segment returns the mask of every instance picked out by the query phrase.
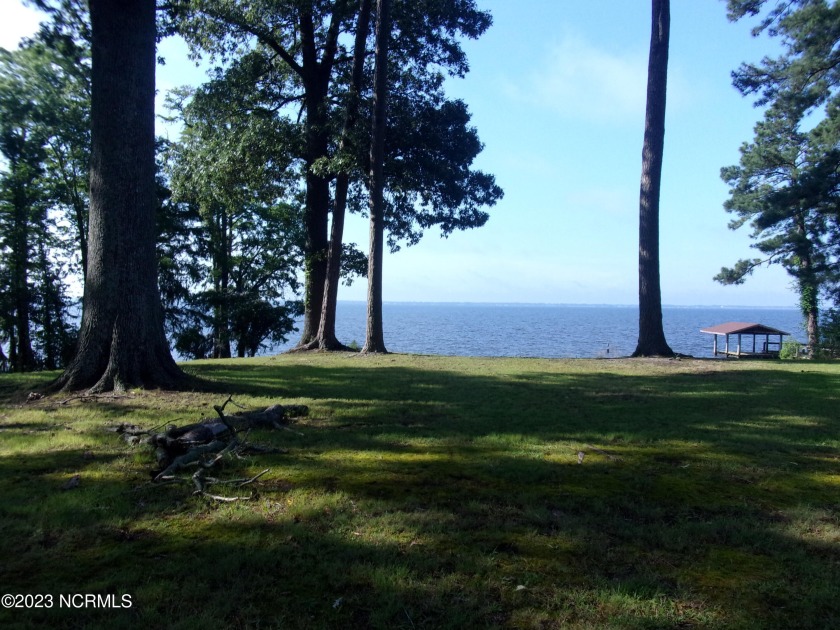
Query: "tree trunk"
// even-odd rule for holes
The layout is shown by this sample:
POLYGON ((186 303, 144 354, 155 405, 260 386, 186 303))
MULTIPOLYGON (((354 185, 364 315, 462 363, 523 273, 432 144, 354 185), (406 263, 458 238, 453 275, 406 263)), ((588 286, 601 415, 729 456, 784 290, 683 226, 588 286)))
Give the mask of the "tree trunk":
POLYGON ((228 212, 225 207, 215 206, 217 222, 215 227, 217 236, 214 257, 214 273, 215 279, 214 286, 216 293, 216 304, 214 308, 214 343, 212 358, 231 358, 230 307, 228 293, 230 278, 231 239, 228 212))
POLYGON ((302 79, 305 87, 306 133, 306 203, 304 220, 306 235, 304 262, 305 283, 303 328, 298 348, 305 348, 317 338, 320 322, 327 271, 329 240, 328 222, 330 199, 330 179, 314 172, 314 165, 318 160, 329 156, 329 143, 330 139, 328 94, 335 51, 333 43, 326 45, 322 57, 322 61, 318 63, 318 48, 315 41, 313 15, 305 8, 300 15, 300 31, 303 65, 302 79))
MULTIPOLYGON (((320 323, 320 319, 323 303, 324 290, 327 274, 327 261, 329 245, 328 230, 329 190, 329 180, 312 172, 313 161, 307 163, 306 186, 306 204, 304 221, 306 234, 304 269, 305 276, 304 319, 299 348, 305 347, 316 339, 320 323)), ((326 155, 326 139, 324 139, 324 151, 317 156, 326 155)))
POLYGON ((155 248, 155 203, 154 114, 155 68, 155 0, 90 0, 92 39, 91 171, 88 267, 84 292, 84 308, 76 356, 54 386, 69 390, 88 388, 95 392, 138 387, 174 387, 186 379, 172 358, 163 329, 163 315, 157 283, 155 248))
MULTIPOLYGON (((349 175, 346 170, 337 175, 327 266, 327 272, 324 289, 322 309, 316 342, 320 350, 350 350, 337 339, 335 331, 338 289, 340 278, 344 223, 349 184, 349 175)), ((367 38, 369 30, 371 0, 361 0, 356 29, 352 75, 347 107, 338 153, 340 155, 347 150, 351 134, 357 123, 359 110, 359 97, 362 87, 367 38)))
POLYGON ((29 201, 23 191, 16 191, 14 211, 17 219, 14 231, 15 250, 12 254, 12 278, 14 301, 14 324, 17 331, 16 340, 17 346, 13 355, 12 370, 19 372, 29 371, 35 369, 36 365, 35 355, 31 344, 31 318, 30 314, 32 299, 29 282, 30 249, 29 245, 30 233, 30 222, 28 216, 30 214, 29 201))
MULTIPOLYGON (((819 347, 819 311, 817 299, 806 299, 802 304, 805 317, 806 327, 806 331, 808 342, 808 357, 813 358, 817 355, 817 351, 819 347)), ((813 293, 809 293, 808 296, 817 295, 815 287, 813 293)))
POLYGON ((32 192, 38 171, 26 163, 23 147, 27 145, 28 133, 23 129, 18 138, 21 149, 19 155, 12 155, 9 160, 9 164, 12 219, 7 242, 11 244, 8 267, 9 275, 9 300, 13 314, 9 326, 15 330, 17 334, 10 334, 10 369, 16 372, 31 371, 37 366, 31 340, 31 318, 30 314, 32 299, 29 282, 30 257, 31 253, 30 244, 33 228, 33 208, 36 200, 32 192))
POLYGON ((633 356, 674 356, 665 338, 662 320, 659 251, 659 205, 664 143, 667 75, 670 21, 670 0, 652 0, 652 30, 648 70, 647 97, 640 194, 639 253, 639 338, 633 356))
POLYGON ((387 352, 384 342, 382 307, 383 296, 382 273, 384 237, 384 142, 387 119, 387 105, 388 83, 387 76, 388 46, 390 37, 389 0, 377 0, 376 40, 372 137, 370 156, 371 165, 370 178, 370 244, 368 274, 368 298, 366 339, 362 353, 387 352))
POLYGON ((800 243, 797 254, 799 258, 799 274, 798 285, 801 311, 805 320, 808 348, 808 357, 813 359, 819 344, 819 299, 820 283, 814 268, 811 245, 808 236, 804 217, 800 214, 797 219, 797 231, 800 238, 800 243))

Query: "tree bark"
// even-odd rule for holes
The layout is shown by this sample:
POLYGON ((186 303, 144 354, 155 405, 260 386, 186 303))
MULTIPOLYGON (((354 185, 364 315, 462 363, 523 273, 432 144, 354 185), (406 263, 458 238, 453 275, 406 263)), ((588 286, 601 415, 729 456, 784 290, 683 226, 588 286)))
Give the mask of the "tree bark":
POLYGON ((306 142, 306 202, 304 219, 306 235, 304 270, 305 275, 304 322, 298 349, 305 348, 317 338, 322 310, 327 272, 329 241, 328 219, 330 200, 330 179, 315 172, 313 167, 318 160, 329 155, 329 143, 330 139, 328 102, 329 86, 335 59, 338 31, 338 14, 333 14, 328 36, 319 62, 315 33, 314 18, 310 9, 303 9, 299 20, 302 62, 299 73, 304 83, 306 118, 305 128, 306 142))
POLYGON ((163 329, 163 315, 157 283, 157 263, 155 255, 155 214, 154 107, 155 77, 155 0, 90 0, 92 45, 91 173, 88 266, 84 294, 84 308, 76 356, 54 386, 69 390, 89 388, 93 392, 120 390, 130 387, 175 387, 186 379, 172 358, 163 329))
POLYGON ((31 204, 35 202, 22 188, 23 184, 16 182, 13 194, 14 214, 13 238, 14 248, 10 255, 14 309, 14 322, 17 332, 15 339, 9 343, 16 343, 16 348, 11 348, 10 353, 13 358, 12 371, 22 372, 33 370, 36 366, 35 354, 32 347, 30 326, 32 298, 29 283, 30 250, 29 243, 31 237, 30 224, 31 204))
POLYGON ((362 353, 387 352, 384 341, 382 309, 383 293, 382 274, 384 235, 384 143, 387 122, 388 66, 388 48, 390 36, 390 0, 377 0, 376 40, 372 137, 370 155, 371 168, 370 175, 370 244, 368 274, 368 297, 366 339, 362 353))
MULTIPOLYGON (((306 205, 304 218, 306 238, 304 260, 305 287, 304 302, 304 319, 299 347, 307 346, 315 340, 319 329, 327 271, 327 263, 329 244, 328 232, 329 180, 313 173, 312 169, 315 159, 307 163, 306 186, 306 205)), ((327 142, 325 138, 323 152, 318 152, 319 156, 326 155, 327 142)), ((309 113, 306 121, 310 120, 309 113)))
POLYGON ((652 29, 648 71, 647 96, 640 193, 639 250, 639 334, 637 346, 632 356, 674 356, 665 338, 662 320, 659 249, 659 206, 664 144, 668 55, 669 51, 670 0, 652 0, 652 29))
POLYGON ((819 346, 819 304, 820 282, 814 268, 812 247, 804 217, 800 212, 796 220, 796 231, 799 237, 799 245, 797 249, 797 255, 799 259, 798 283, 800 306, 804 318, 808 345, 808 358, 813 358, 819 346))
POLYGON ((213 249, 213 268, 215 296, 216 301, 213 310, 213 345, 212 358, 231 358, 230 306, 228 300, 228 291, 230 282, 231 234, 231 227, 227 207, 217 205, 208 211, 213 212, 215 236, 211 235, 211 239, 216 240, 213 249))
MULTIPOLYGON (((337 175, 326 275, 320 320, 316 342, 319 350, 350 350, 337 339, 335 331, 338 288, 340 279, 343 233, 349 184, 349 173, 345 170, 337 175)), ((346 113, 338 152, 340 156, 347 150, 352 132, 357 123, 359 111, 359 103, 363 80, 367 38, 369 30, 371 0, 361 0, 357 21, 351 82, 346 113)))

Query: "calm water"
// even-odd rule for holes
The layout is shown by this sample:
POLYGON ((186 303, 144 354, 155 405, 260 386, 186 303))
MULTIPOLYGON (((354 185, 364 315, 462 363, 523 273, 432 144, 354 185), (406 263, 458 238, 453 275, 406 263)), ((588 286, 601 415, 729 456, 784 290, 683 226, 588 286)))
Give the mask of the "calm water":
MULTIPOLYGON (((383 308, 385 343, 389 351, 405 353, 474 356, 546 357, 613 357, 630 355, 635 348, 638 332, 638 308, 633 306, 525 305, 521 304, 386 303, 383 308)), ((799 340, 804 340, 799 309, 783 309, 732 307, 663 307, 665 336, 675 352, 698 357, 712 357, 712 335, 699 333, 701 328, 732 321, 761 323, 791 333, 799 340)), ((343 343, 357 342, 360 346, 364 344, 366 305, 362 302, 339 302, 337 316, 337 335, 343 343)), ((280 352, 294 345, 299 338, 293 333, 290 342, 271 350, 280 352)))

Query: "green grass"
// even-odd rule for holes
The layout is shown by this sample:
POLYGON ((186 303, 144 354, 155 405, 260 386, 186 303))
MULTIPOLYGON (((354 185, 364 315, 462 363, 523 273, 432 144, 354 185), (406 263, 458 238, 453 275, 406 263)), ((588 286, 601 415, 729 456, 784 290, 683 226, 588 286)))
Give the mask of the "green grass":
POLYGON ((0 609, 1 627, 182 628, 494 628, 840 628, 840 363, 634 360, 536 360, 315 354, 186 364, 187 370, 213 383, 218 393, 132 392, 131 397, 61 404, 62 396, 25 404, 25 394, 49 381, 50 375, 0 375, 0 586, 14 594, 130 594, 130 609, 0 609), (288 453, 228 461, 222 475, 243 478, 271 468, 252 488, 255 500, 227 505, 192 495, 189 486, 150 487, 151 454, 125 445, 103 427, 125 421, 151 428, 167 421, 185 424, 207 414, 228 394, 253 408, 276 402, 309 404, 312 413, 294 424, 297 432, 252 432, 249 441, 286 448, 288 453), (60 489, 73 475, 81 475, 78 489, 60 489))

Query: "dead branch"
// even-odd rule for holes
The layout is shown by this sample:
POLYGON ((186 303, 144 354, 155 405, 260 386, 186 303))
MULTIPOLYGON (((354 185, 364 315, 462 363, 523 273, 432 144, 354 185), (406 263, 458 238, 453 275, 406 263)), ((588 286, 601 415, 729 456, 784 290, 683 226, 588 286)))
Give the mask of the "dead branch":
POLYGON ((240 409, 245 409, 247 408, 237 403, 232 399, 232 395, 230 395, 226 401, 220 406, 214 404, 214 409, 218 414, 222 418, 226 417, 223 412, 228 403, 230 403, 240 409))
POLYGON ((192 464, 198 463, 203 455, 210 453, 216 453, 228 447, 228 443, 221 440, 217 440, 205 445, 193 447, 183 455, 176 457, 171 464, 158 474, 154 479, 164 478, 192 464))
POLYGON ((197 492, 193 494, 196 494, 202 496, 221 502, 234 502, 251 500, 253 498, 252 496, 244 497, 225 497, 217 495, 210 494, 205 492, 197 492))
MULTIPOLYGON (((621 461, 622 458, 620 456, 614 455, 604 450, 594 446, 588 444, 583 448, 593 451, 597 452, 605 456, 612 461, 621 461)), ((581 460, 582 464, 582 458, 578 458, 581 460)))
POLYGON ((266 469, 254 476, 249 479, 232 480, 224 482, 218 482, 225 484, 237 484, 237 487, 241 487, 252 483, 270 471, 270 469, 266 469))
POLYGON ((214 484, 229 485, 239 487, 253 483, 267 473, 268 469, 251 478, 224 481, 208 476, 208 471, 212 470, 227 456, 234 456, 241 459, 246 455, 267 454, 285 454, 288 450, 249 444, 246 440, 252 428, 266 428, 281 429, 300 435, 304 435, 287 427, 290 418, 308 414, 308 408, 301 405, 289 406, 273 405, 265 409, 251 410, 228 415, 223 412, 228 404, 244 409, 229 396, 223 404, 214 406, 217 417, 181 426, 167 425, 164 431, 160 432, 164 425, 160 425, 152 429, 146 429, 130 423, 124 423, 107 429, 119 434, 131 444, 149 446, 159 467, 153 474, 153 484, 192 483, 196 493, 219 501, 246 500, 250 497, 224 497, 208 494, 207 489, 214 484), (190 479, 183 479, 177 475, 187 468, 198 467, 190 479))
POLYGON ((227 482, 221 481, 217 479, 206 477, 205 469, 200 469, 191 477, 196 488, 194 494, 207 497, 220 502, 232 502, 250 500, 254 496, 242 497, 225 497, 207 492, 207 487, 212 484, 227 484, 240 483, 237 487, 241 487, 254 481, 263 475, 268 472, 268 468, 250 479, 242 480, 234 480, 227 482))
POLYGON ((227 446, 218 453, 215 458, 208 462, 203 464, 203 468, 207 469, 211 468, 228 454, 240 445, 239 439, 233 438, 227 446))

